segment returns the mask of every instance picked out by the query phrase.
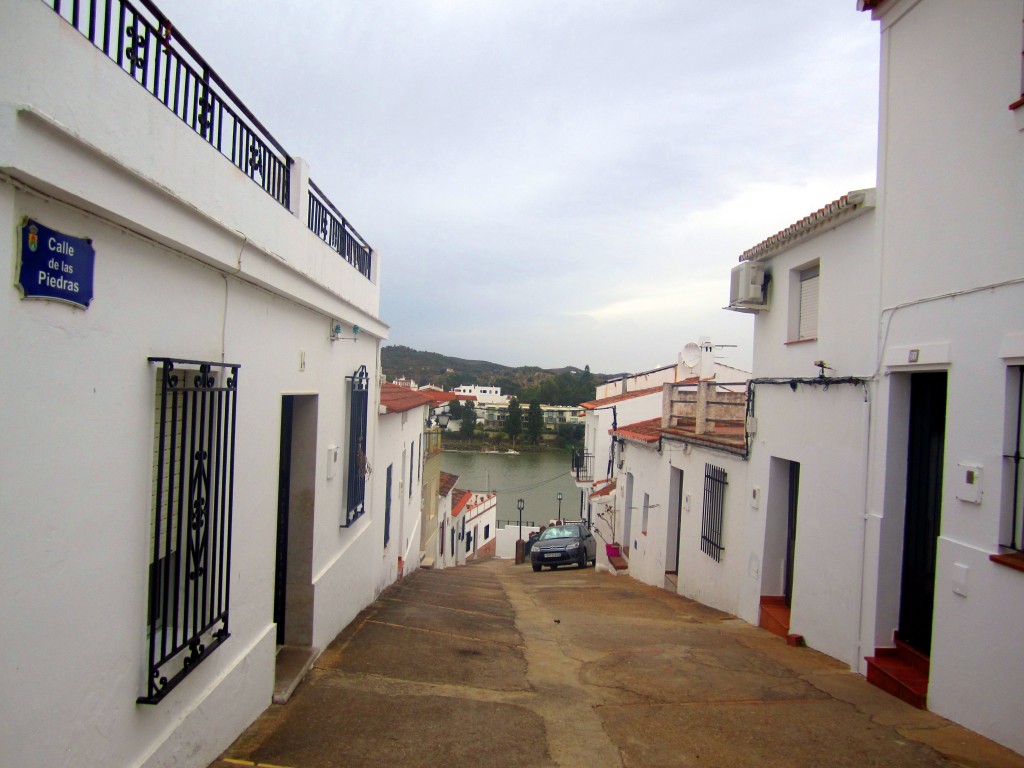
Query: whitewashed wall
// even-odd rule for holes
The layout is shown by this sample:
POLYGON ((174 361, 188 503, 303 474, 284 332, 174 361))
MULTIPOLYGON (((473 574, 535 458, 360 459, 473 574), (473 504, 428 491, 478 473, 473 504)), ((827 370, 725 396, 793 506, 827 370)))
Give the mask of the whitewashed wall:
MULTIPOLYGON (((24 301, 11 283, 1 292, 0 388, 8 404, 0 418, 0 460, 6 469, 0 500, 5 529, 0 551, 6 574, 0 585, 4 658, 0 663, 3 760, 20 765, 207 765, 269 703, 274 669, 273 589, 281 399, 283 393, 317 397, 316 470, 311 582, 314 587, 313 644, 322 648, 374 596, 379 580, 383 534, 373 488, 368 488, 369 511, 352 529, 340 529, 344 473, 326 478, 326 446, 347 444, 345 376, 366 364, 375 390, 378 345, 387 328, 378 320, 379 290, 309 232, 304 222, 272 200, 43 4, 32 0, 14 0, 0 7, 0 215, 10 236, 0 239, 0 261, 12 276, 17 255, 16 229, 25 215, 68 234, 91 237, 96 248, 95 299, 87 311, 46 301, 24 301), (232 559, 231 637, 157 706, 137 705, 146 668, 146 610, 152 467, 154 375, 148 355, 240 363, 232 559), (365 329, 360 341, 331 344, 327 333, 332 319, 365 329)), ((372 418, 368 452, 376 443, 372 418)))
POLYGON ((893 3, 882 8, 882 87, 879 174, 883 271, 882 294, 885 375, 873 424, 870 511, 882 529, 877 549, 869 551, 868 576, 880 598, 866 609, 865 644, 884 636, 895 623, 894 605, 881 597, 899 583, 897 527, 886 520, 902 520, 897 478, 902 460, 897 451, 902 381, 915 369, 948 371, 947 417, 941 529, 938 552, 928 708, 1024 753, 1024 735, 1018 726, 1024 675, 1019 652, 1024 620, 1019 609, 1024 591, 1024 574, 990 562, 987 556, 998 549, 1007 465, 1002 459, 1007 428, 1008 366, 1024 364, 1024 292, 1020 283, 1024 232, 1024 177, 1019 166, 1024 153, 1024 111, 1007 108, 1021 96, 1021 4, 1016 0, 994 0, 968 14, 950 0, 928 0, 918 3, 893 3), (984 467, 982 503, 973 505, 956 499, 957 464, 966 460, 984 467), (967 567, 967 596, 953 593, 953 581, 960 566, 967 567), (919 363, 908 364, 910 349, 919 349, 919 363))
POLYGON ((378 418, 377 442, 372 474, 374 497, 379 500, 379 514, 383 520, 388 465, 392 466, 391 511, 391 532, 388 547, 383 546, 383 528, 381 532, 381 547, 382 563, 376 587, 378 593, 398 579, 398 558, 403 558, 403 574, 407 575, 418 567, 419 557, 421 502, 423 490, 423 437, 427 406, 421 406, 404 412, 380 414, 378 418), (413 478, 410 484, 410 469, 413 478))
MULTIPOLYGON (((619 500, 616 527, 616 539, 630 547, 629 558, 629 575, 641 581, 661 588, 665 584, 665 560, 666 512, 669 506, 668 501, 669 476, 667 459, 658 450, 657 444, 647 445, 628 443, 623 455, 623 467, 619 472, 620 481, 617 490, 619 500), (631 528, 628 542, 624 540, 623 533, 625 503, 625 477, 628 472, 633 477, 632 512, 631 528), (646 529, 643 524, 643 502, 645 492, 649 497, 648 523, 646 529)), ((604 552, 598 552, 599 562, 606 556, 604 552)))
MULTIPOLYGON (((764 383, 753 385, 756 432, 751 439, 748 482, 749 550, 740 566, 744 572, 738 614, 756 624, 761 595, 780 595, 785 552, 778 544, 786 520, 770 510, 788 486, 788 475, 776 477, 783 490, 772 488, 772 461, 777 459, 800 463, 796 548, 790 632, 803 635, 807 644, 859 669, 863 655, 859 646, 862 567, 866 533, 864 520, 868 433, 873 385, 835 384, 829 387, 764 383)), ((754 378, 813 378, 820 372, 813 362, 823 360, 833 369, 824 371, 828 376, 872 379, 877 367, 877 324, 881 262, 876 239, 877 218, 872 208, 804 239, 766 261, 771 277, 769 310, 756 314, 754 342, 754 378), (791 274, 813 263, 819 264, 818 339, 790 344, 790 316, 797 311, 799 296, 791 290, 791 274)))

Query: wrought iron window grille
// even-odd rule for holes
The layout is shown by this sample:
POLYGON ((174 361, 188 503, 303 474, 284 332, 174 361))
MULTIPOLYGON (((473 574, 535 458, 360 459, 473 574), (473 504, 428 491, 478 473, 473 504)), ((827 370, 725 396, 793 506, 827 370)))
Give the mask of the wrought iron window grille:
POLYGON ((232 525, 237 381, 239 365, 149 357, 150 363, 157 364, 154 445, 154 468, 148 622, 149 669, 145 694, 137 698, 138 703, 156 704, 229 637, 230 560, 232 525))
POLYGON ((721 562, 721 553, 725 550, 722 544, 724 503, 725 488, 727 484, 727 474, 723 468, 706 463, 701 538, 701 551, 717 562, 721 562))
POLYGON ((346 377, 349 388, 349 424, 348 467, 346 508, 341 527, 349 527, 365 513, 365 497, 366 479, 372 470, 368 462, 366 454, 369 390, 369 376, 365 365, 358 368, 352 376, 346 377))

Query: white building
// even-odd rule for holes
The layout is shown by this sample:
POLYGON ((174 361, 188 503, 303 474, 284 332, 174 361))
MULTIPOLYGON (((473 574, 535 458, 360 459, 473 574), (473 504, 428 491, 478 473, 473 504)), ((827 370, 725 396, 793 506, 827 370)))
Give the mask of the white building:
POLYGON ((388 330, 378 317, 380 261, 312 183, 305 163, 285 151, 229 97, 213 71, 197 92, 195 75, 177 82, 177 61, 202 69, 185 51, 180 33, 128 11, 135 36, 120 41, 121 25, 96 4, 98 32, 90 42, 87 14, 82 14, 82 34, 40 0, 11 0, 0 5, 0 206, 8 235, 0 240, 0 260, 17 282, 0 291, 3 414, 0 420, 2 538, 0 704, 3 763, 14 765, 207 765, 270 703, 275 684, 275 656, 284 644, 311 660, 386 584, 384 508, 376 483, 378 349, 388 330), (115 61, 101 51, 108 29, 115 61))
POLYGON ((734 273, 756 273, 758 287, 767 274, 767 304, 760 290, 749 302, 734 295, 732 309, 755 312, 754 367, 749 411, 750 449, 748 486, 728 490, 747 500, 746 547, 734 564, 737 572, 745 575, 738 593, 736 615, 785 634, 801 635, 807 644, 859 669, 861 653, 857 643, 864 528, 865 487, 871 384, 876 368, 876 333, 880 260, 875 242, 875 190, 862 190, 844 196, 746 251, 734 273))
POLYGON ((464 385, 453 388, 451 392, 460 396, 459 399, 465 399, 461 396, 468 396, 476 400, 474 401, 481 405, 507 405, 509 398, 501 394, 501 388, 492 386, 464 385))
POLYGON ((939 0, 862 1, 882 23, 882 76, 877 194, 854 192, 751 249, 734 272, 733 305, 757 312, 750 457, 748 565, 739 614, 749 619, 755 596, 790 601, 789 631, 803 636, 807 644, 841 659, 886 689, 1024 753, 1019 721, 1024 679, 1020 648, 1024 617, 1013 609, 1024 592, 1021 428, 1024 352, 1024 276, 1021 272, 1024 124, 1021 73, 1021 5, 1015 0, 999 0, 965 9, 939 0))
POLYGON ((914 648, 931 650, 927 708, 1024 753, 1019 713, 1024 702, 1024 665, 1020 664, 1024 617, 1016 608, 1024 595, 1022 550, 1021 382, 1024 369, 1024 218, 1021 203, 1024 198, 1024 109, 1021 50, 1021 3, 1017 0, 994 0, 968 9, 941 0, 890 2, 864 2, 881 22, 882 47, 877 240, 881 255, 880 313, 876 316, 880 371, 871 415, 865 561, 860 642, 865 656, 875 647, 891 645, 894 629, 914 648))
POLYGON ((382 587, 418 568, 421 558, 421 530, 424 489, 430 490, 429 470, 425 475, 426 456, 429 452, 431 434, 425 427, 433 401, 423 394, 395 382, 381 385, 379 423, 375 456, 377 466, 374 475, 376 497, 384 499, 384 564, 380 576, 382 587))
MULTIPOLYGON (((693 388, 701 377, 737 387, 749 378, 750 373, 714 362, 714 346, 709 339, 702 339, 701 345, 688 346, 680 355, 677 364, 625 377, 598 389, 599 398, 580 405, 584 413, 585 432, 583 451, 574 452, 572 470, 575 481, 589 507, 587 517, 594 525, 593 530, 600 544, 620 544, 632 574, 637 573, 634 559, 633 515, 637 503, 642 504, 642 495, 632 496, 624 483, 627 446, 632 443, 645 444, 649 442, 651 421, 661 422, 665 405, 665 385, 688 382, 693 388), (621 439, 620 429, 643 424, 644 426, 630 432, 631 439, 621 439), (615 481, 615 489, 609 486, 610 481, 615 481)), ((599 546, 599 561, 606 562, 604 550, 599 546)), ((652 576, 650 583, 661 583, 664 579, 664 569, 660 580, 652 576)), ((657 503, 664 516, 667 501, 657 503)))
POLYGON ((478 492, 470 491, 460 515, 462 529, 465 535, 464 557, 466 562, 496 556, 497 520, 496 516, 497 504, 497 494, 493 492, 478 492))

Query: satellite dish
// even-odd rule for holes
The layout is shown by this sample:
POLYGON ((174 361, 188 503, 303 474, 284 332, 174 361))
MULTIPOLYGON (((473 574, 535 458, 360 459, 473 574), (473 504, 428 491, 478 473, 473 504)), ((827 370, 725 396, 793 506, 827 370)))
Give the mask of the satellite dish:
POLYGON ((700 363, 701 355, 701 348, 698 344, 691 342, 685 345, 680 357, 684 365, 692 371, 700 363))

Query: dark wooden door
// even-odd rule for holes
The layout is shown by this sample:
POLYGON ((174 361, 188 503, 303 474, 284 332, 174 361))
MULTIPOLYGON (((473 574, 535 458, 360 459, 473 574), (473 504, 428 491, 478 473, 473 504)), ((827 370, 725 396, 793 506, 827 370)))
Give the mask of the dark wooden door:
POLYGON ((940 528, 947 382, 946 373, 912 373, 910 402, 906 500, 899 628, 900 639, 926 655, 930 653, 937 543, 940 528))
POLYGON ((280 437, 278 508, 274 600, 273 616, 277 629, 277 645, 284 645, 288 551, 289 509, 293 411, 294 401, 293 396, 283 396, 282 401, 281 432, 280 437))
POLYGON ((786 606, 791 606, 795 557, 796 528, 797 524, 797 510, 799 491, 799 484, 800 464, 796 462, 789 462, 788 512, 787 519, 786 552, 784 594, 786 606))

